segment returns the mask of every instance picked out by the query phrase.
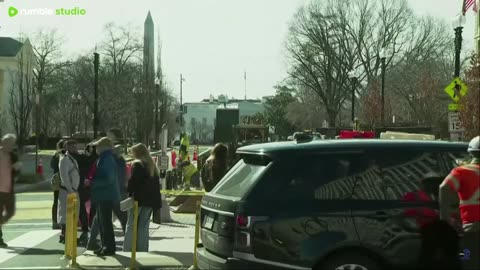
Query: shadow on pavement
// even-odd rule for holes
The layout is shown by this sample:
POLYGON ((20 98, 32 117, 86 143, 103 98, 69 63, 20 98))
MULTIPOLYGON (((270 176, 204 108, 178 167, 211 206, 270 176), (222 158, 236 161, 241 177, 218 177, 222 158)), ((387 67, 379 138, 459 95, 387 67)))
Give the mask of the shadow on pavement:
POLYGON ((175 239, 184 238, 183 236, 181 237, 169 237, 153 236, 154 237, 150 236, 149 239, 150 241, 154 240, 152 241, 165 240, 170 240, 175 239))
POLYGON ((167 223, 162 223, 161 226, 169 227, 182 228, 186 228, 194 226, 195 225, 186 224, 175 221, 167 223))
POLYGON ((61 250, 53 250, 34 248, 30 248, 12 247, 11 247, 6 248, 12 251, 12 252, 24 255, 63 255, 65 251, 61 250))

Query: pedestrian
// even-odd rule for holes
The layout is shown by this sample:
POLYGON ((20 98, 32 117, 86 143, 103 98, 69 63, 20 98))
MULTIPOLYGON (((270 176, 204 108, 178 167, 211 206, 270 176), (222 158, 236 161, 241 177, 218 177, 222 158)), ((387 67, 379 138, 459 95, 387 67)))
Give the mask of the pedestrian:
POLYGON ((440 186, 439 195, 440 217, 444 220, 451 222, 452 205, 454 205, 459 201, 459 210, 462 223, 462 229, 463 237, 461 243, 463 250, 468 250, 471 255, 465 262, 466 269, 479 269, 480 265, 480 210, 480 135, 471 140, 468 146, 468 151, 472 157, 471 162, 465 165, 454 168, 440 186))
POLYGON ((96 216, 99 226, 102 245, 100 249, 96 250, 94 253, 99 256, 110 256, 115 255, 116 247, 112 218, 113 206, 120 201, 120 197, 117 179, 118 178, 117 173, 116 162, 113 155, 113 142, 107 137, 103 137, 94 143, 97 152, 99 156, 95 173, 94 179, 91 184, 91 199, 93 204, 96 205, 96 216))
MULTIPOLYGON (((122 138, 122 134, 119 128, 112 128, 107 132, 107 136, 111 139, 114 146, 114 157, 117 164, 117 173, 118 177, 117 179, 119 187, 120 195, 120 199, 123 200, 127 198, 127 184, 128 180, 126 174, 127 173, 126 162, 123 156, 124 147, 121 143, 120 138, 122 138)), ((120 210, 120 202, 114 205, 113 211, 116 217, 119 221, 121 225, 123 233, 125 234, 127 218, 127 213, 120 210)))
MULTIPOLYGON (((139 252, 149 252, 149 225, 153 210, 161 208, 161 202, 159 170, 150 154, 145 144, 137 144, 132 147, 132 153, 135 160, 133 163, 131 176, 128 182, 128 195, 138 202, 138 216, 137 237, 136 250, 139 252)), ((122 251, 127 252, 131 251, 132 247, 134 215, 134 209, 128 209, 128 215, 127 228, 122 251)))
MULTIPOLYGON (((80 237, 80 241, 83 245, 88 239, 88 233, 89 229, 88 222, 88 217, 86 207, 86 202, 88 201, 89 197, 88 191, 84 184, 84 181, 79 181, 77 189, 79 196, 79 218, 81 225, 82 233, 80 237)), ((81 154, 77 151, 72 153, 71 152, 72 157, 77 161, 79 172, 80 178, 81 180, 86 179, 88 173, 91 165, 90 158, 86 153, 81 154)))
POLYGON ((87 154, 87 158, 89 165, 89 170, 87 176, 84 180, 84 188, 85 188, 88 195, 88 201, 90 201, 89 214, 89 227, 91 228, 92 226, 93 218, 95 215, 95 207, 92 206, 91 201, 91 188, 90 184, 93 179, 95 173, 98 156, 96 152, 96 147, 90 143, 86 145, 85 152, 86 156, 87 154))
POLYGON ((14 185, 16 178, 19 174, 22 163, 19 161, 18 156, 15 151, 16 145, 16 137, 12 134, 7 134, 1 139, 0 154, 0 247, 4 248, 8 247, 3 238, 3 232, 1 226, 9 221, 15 215, 15 200, 14 185))
POLYGON ((97 237, 100 233, 100 227, 99 229, 98 219, 96 215, 96 204, 92 201, 91 192, 91 187, 93 179, 94 179, 97 167, 98 156, 96 152, 96 147, 91 144, 87 145, 87 152, 89 156, 91 162, 91 166, 87 177, 84 181, 85 188, 89 190, 90 194, 90 214, 89 218, 90 224, 90 234, 89 239, 87 243, 87 250, 96 251, 102 247, 98 245, 97 237))
POLYGON ((461 269, 461 262, 459 256, 459 238, 456 230, 447 222, 440 220, 436 220, 426 224, 420 229, 421 241, 421 250, 418 262, 417 269, 443 269, 448 270, 452 269, 459 270, 461 269))
MULTIPOLYGON (((59 192, 58 209, 58 222, 61 226, 61 233, 59 241, 62 243, 65 243, 65 237, 67 214, 67 196, 73 193, 76 197, 79 203, 78 188, 80 181, 80 173, 78 164, 74 157, 77 152, 77 145, 76 141, 72 140, 67 140, 64 145, 65 149, 65 155, 61 155, 59 163, 59 168, 61 183, 59 192)), ((77 214, 75 217, 73 225, 75 226, 78 224, 78 219, 80 207, 78 202, 76 212, 77 214)))
POLYGON ((413 203, 424 204, 424 207, 405 208, 404 215, 416 221, 418 227, 422 227, 431 222, 436 221, 439 217, 438 212, 432 208, 427 205, 432 204, 437 200, 439 182, 440 184, 443 179, 436 173, 430 172, 420 179, 420 189, 416 191, 408 192, 402 197, 402 200, 413 203))
POLYGON ((56 151, 52 157, 50 161, 50 166, 53 172, 53 175, 51 179, 51 186, 53 193, 52 217, 52 229, 56 230, 61 229, 61 226, 58 224, 57 219, 58 200, 61 181, 59 173, 59 165, 60 157, 65 154, 64 145, 65 141, 66 140, 62 139, 57 142, 56 151))
POLYGON ((202 169, 201 174, 202 182, 204 187, 207 192, 210 192, 218 183, 223 177, 226 173, 228 169, 228 149, 226 145, 219 143, 214 147, 210 156, 206 161, 206 162, 202 169))

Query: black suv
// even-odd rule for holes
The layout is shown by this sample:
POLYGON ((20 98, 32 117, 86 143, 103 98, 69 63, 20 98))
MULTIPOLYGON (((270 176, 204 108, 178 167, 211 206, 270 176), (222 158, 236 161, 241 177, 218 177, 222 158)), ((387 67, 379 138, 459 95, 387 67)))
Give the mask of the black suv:
POLYGON ((436 141, 418 141, 374 140, 318 140, 304 143, 292 142, 271 143, 248 146, 237 150, 240 159, 228 172, 217 186, 203 198, 201 208, 201 243, 198 247, 197 257, 199 269, 338 269, 350 269, 350 263, 365 267, 360 269, 399 268, 413 266, 418 257, 420 246, 419 229, 423 221, 438 217, 438 203, 436 199, 439 185, 452 168, 457 165, 457 160, 467 158, 467 144, 436 141), (427 192, 431 201, 406 199, 416 192, 427 192))

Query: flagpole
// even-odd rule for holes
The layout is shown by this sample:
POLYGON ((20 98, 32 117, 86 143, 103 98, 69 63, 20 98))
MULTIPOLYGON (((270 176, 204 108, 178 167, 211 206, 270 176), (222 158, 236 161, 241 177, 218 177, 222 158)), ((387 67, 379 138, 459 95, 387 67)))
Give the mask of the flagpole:
POLYGON ((479 57, 480 49, 480 32, 479 34, 480 26, 480 12, 478 9, 478 4, 477 0, 475 0, 476 14, 476 20, 475 35, 474 39, 476 44, 475 49, 476 49, 475 51, 477 58, 479 57))
POLYGON ((244 95, 245 102, 247 99, 247 88, 246 84, 247 86, 246 75, 246 70, 244 70, 244 85, 245 97, 244 95))

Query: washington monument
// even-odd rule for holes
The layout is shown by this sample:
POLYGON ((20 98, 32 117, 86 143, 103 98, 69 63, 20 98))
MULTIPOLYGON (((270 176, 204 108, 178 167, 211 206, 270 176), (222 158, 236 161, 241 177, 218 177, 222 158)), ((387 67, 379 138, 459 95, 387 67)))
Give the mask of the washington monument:
POLYGON ((150 11, 149 11, 144 24, 144 38, 143 61, 143 66, 145 85, 149 92, 153 91, 154 87, 154 80, 155 72, 154 63, 155 59, 154 44, 154 23, 150 11))

